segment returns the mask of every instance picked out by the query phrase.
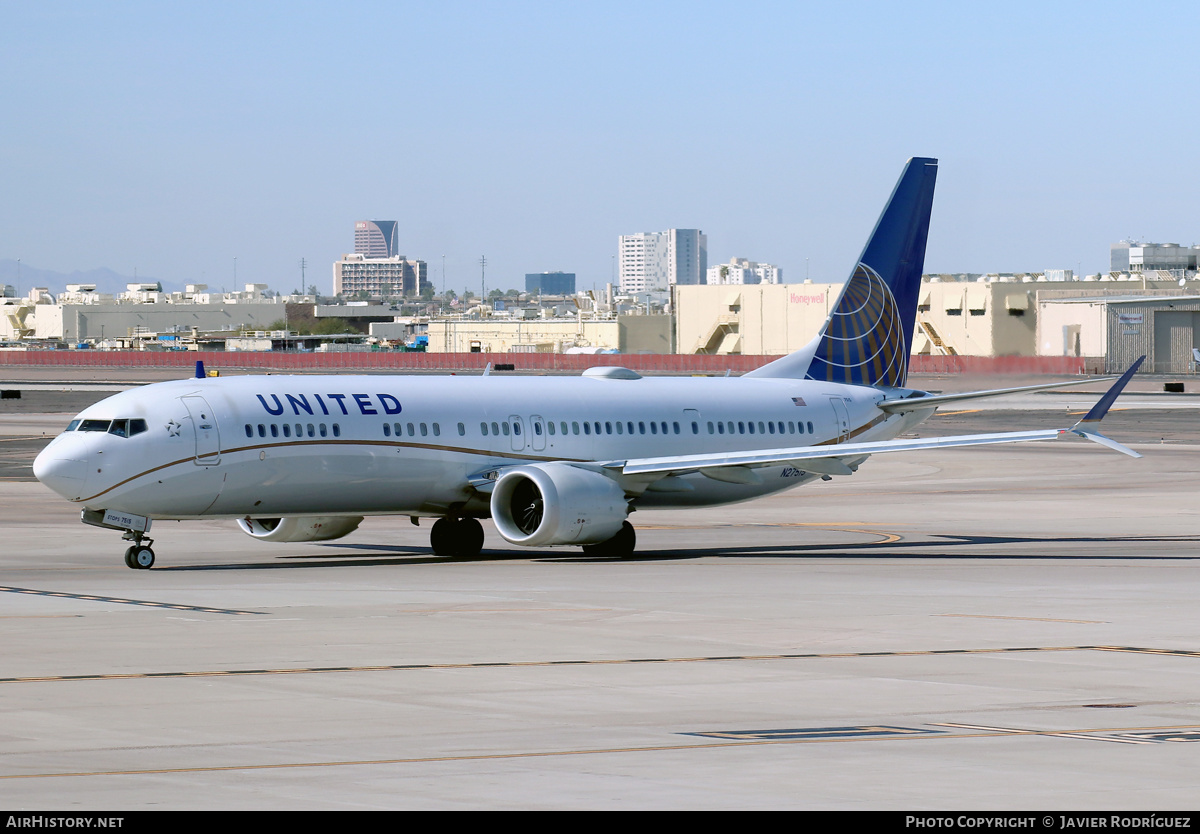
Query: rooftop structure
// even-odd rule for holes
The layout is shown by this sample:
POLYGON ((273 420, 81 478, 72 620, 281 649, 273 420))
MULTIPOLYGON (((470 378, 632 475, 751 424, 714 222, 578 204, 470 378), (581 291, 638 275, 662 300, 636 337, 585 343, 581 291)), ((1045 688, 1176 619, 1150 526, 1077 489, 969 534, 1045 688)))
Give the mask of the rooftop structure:
POLYGON ((558 271, 529 274, 525 274, 525 293, 544 295, 573 295, 576 290, 576 274, 558 271))
POLYGON ((1185 247, 1175 243, 1148 243, 1127 240, 1110 245, 1110 270, 1114 273, 1138 273, 1158 271, 1165 271, 1178 278, 1197 271, 1200 246, 1185 247))
POLYGON ((712 285, 716 284, 725 285, 782 284, 782 270, 778 267, 770 264, 753 262, 747 259, 734 257, 728 264, 721 264, 708 268, 706 272, 706 283, 712 285))

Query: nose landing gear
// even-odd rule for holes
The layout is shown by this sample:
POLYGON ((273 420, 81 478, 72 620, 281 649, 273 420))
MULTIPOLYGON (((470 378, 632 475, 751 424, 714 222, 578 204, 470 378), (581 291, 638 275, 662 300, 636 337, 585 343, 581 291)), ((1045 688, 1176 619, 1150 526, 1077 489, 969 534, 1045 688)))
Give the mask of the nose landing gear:
POLYGON ((155 555, 151 547, 154 541, 147 537, 152 522, 148 517, 108 510, 93 510, 83 509, 81 513, 81 522, 93 526, 124 531, 122 539, 134 543, 125 551, 125 564, 132 569, 149 569, 154 565, 155 555))
POLYGON ((124 557, 126 566, 132 569, 148 569, 153 566, 155 559, 155 554, 150 546, 154 541, 145 537, 144 534, 134 531, 127 531, 122 539, 134 541, 134 545, 127 549, 124 557))

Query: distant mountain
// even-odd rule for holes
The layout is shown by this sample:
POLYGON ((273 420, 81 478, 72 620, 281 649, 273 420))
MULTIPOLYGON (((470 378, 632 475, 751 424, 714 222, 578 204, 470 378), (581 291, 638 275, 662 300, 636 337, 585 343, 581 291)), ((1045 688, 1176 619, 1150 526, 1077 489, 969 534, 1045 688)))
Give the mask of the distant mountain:
MULTIPOLYGON (((68 274, 38 268, 21 261, 18 287, 18 265, 16 260, 4 259, 0 261, 0 283, 15 286, 20 296, 25 296, 31 287, 46 287, 54 295, 64 292, 67 284, 95 284, 98 292, 117 294, 124 292, 128 283, 154 283, 160 280, 152 276, 138 275, 136 279, 132 276, 125 276, 107 268, 99 268, 86 271, 78 271, 68 274)), ((168 292, 183 291, 184 283, 162 281, 163 291, 168 292)))

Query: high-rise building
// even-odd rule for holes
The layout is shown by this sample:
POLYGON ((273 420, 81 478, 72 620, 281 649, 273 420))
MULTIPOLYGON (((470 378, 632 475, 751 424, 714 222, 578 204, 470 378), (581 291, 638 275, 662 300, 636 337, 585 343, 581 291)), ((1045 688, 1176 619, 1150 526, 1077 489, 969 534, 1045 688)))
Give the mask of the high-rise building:
POLYGON ((368 258, 389 258, 398 256, 398 221, 356 221, 355 226, 355 254, 360 254, 368 258))
POLYGON ((525 275, 525 293, 547 295, 573 295, 576 290, 576 273, 554 272, 545 272, 525 275))
POLYGON ((707 266, 707 237, 702 231, 694 229, 672 229, 659 233, 642 233, 619 236, 619 282, 622 293, 636 293, 654 289, 664 289, 671 285, 681 284, 687 285, 704 283, 707 266))

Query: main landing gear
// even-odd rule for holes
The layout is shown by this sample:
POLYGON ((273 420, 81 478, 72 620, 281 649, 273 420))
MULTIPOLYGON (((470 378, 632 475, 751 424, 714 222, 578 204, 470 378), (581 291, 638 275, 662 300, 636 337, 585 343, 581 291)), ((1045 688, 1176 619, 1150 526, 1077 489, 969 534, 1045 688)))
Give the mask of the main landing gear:
POLYGON ((444 517, 437 520, 432 527, 430 538, 431 546, 434 554, 440 556, 475 557, 481 552, 484 541, 484 531, 479 521, 474 518, 457 519, 444 517))
POLYGON ((154 565, 155 555, 150 545, 154 542, 135 531, 128 531, 122 539, 135 541, 134 545, 128 548, 125 553, 125 564, 132 569, 149 569, 154 565))
POLYGON ((636 532, 630 522, 625 521, 616 535, 606 541, 582 546, 584 554, 593 557, 626 559, 633 555, 636 544, 636 532))

